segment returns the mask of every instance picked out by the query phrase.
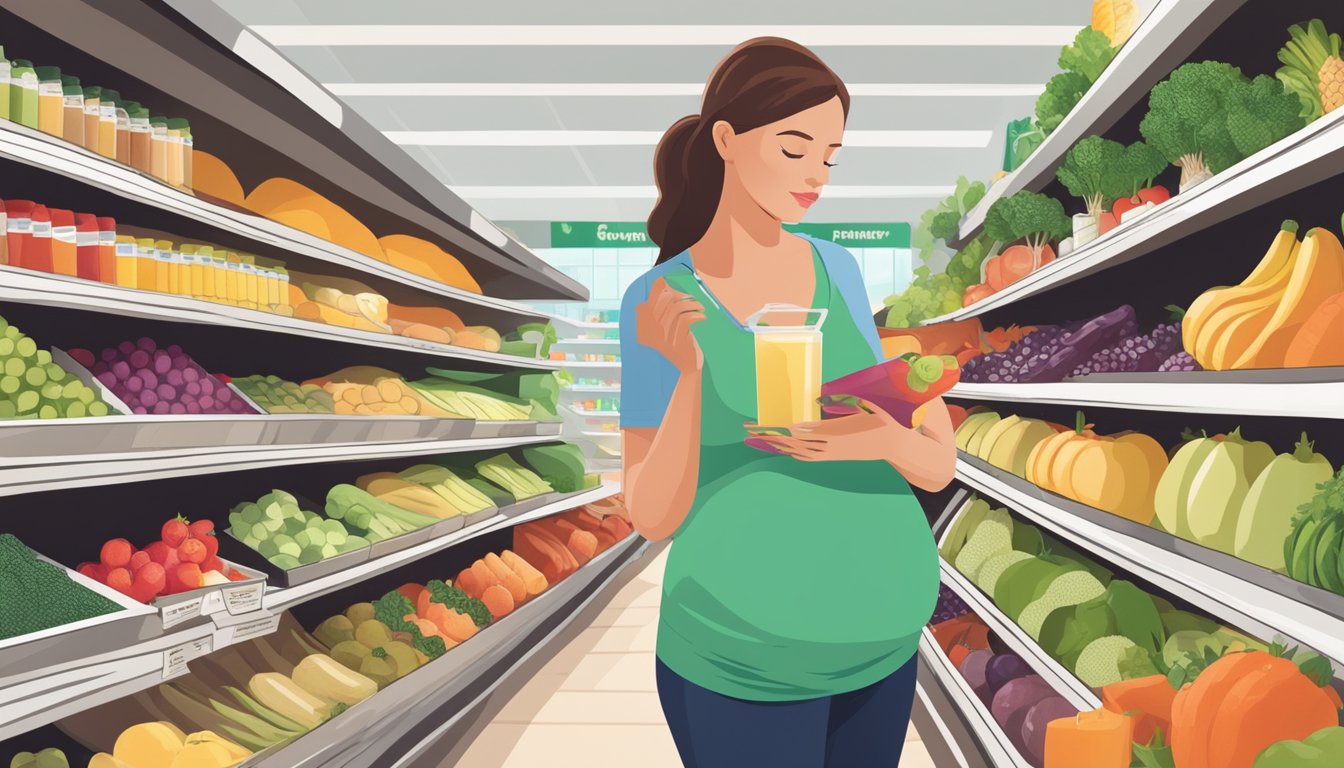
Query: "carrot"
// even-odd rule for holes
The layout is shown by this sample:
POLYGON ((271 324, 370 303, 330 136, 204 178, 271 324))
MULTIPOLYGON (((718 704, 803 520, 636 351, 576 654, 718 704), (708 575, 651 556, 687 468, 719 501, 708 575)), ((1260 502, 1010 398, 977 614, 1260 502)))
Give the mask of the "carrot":
POLYGON ((455 642, 462 642, 470 638, 478 631, 476 625, 469 616, 453 610, 448 610, 445 615, 441 626, 444 634, 455 642))
POLYGON ((597 539, 592 533, 576 529, 572 531, 568 539, 567 546, 581 564, 587 563, 596 555, 598 547, 597 539))
POLYGON ((411 583, 406 583, 395 590, 400 593, 408 599, 414 607, 417 603, 419 593, 425 589, 422 585, 411 583))
POLYGON ((477 560, 472 566, 472 573, 477 576, 478 581, 483 587, 482 591, 500 583, 498 578, 495 575, 485 564, 482 560, 477 560))
POLYGON ((482 558, 485 564, 499 580, 501 585, 509 591, 515 604, 520 604, 527 599, 528 593, 522 577, 509 568, 498 555, 491 553, 482 558))
POLYGON ((599 530, 601 526, 601 518, 598 517, 586 511, 579 510, 567 515, 567 518, 576 524, 579 528, 592 532, 599 530))
POLYGON ((488 584, 481 583, 478 577, 470 566, 462 570, 455 581, 455 585, 470 597, 478 598, 480 594, 488 584))
POLYGON ((548 586, 545 576, 531 564, 511 550, 506 550, 499 555, 501 560, 523 579, 529 596, 535 596, 541 594, 548 586))
POLYGON ((494 619, 498 619, 510 613, 514 608, 514 601, 507 589, 497 584, 489 587, 483 592, 481 599, 489 610, 494 619))
POLYGON ((514 548, 530 563, 534 563, 548 584, 553 584, 563 578, 567 572, 567 563, 563 554, 548 540, 525 526, 521 526, 515 529, 514 548))
POLYGON ((1165 733, 1170 731, 1172 715, 1172 705, 1177 693, 1164 675, 1152 675, 1146 677, 1131 679, 1104 686, 1102 690, 1103 707, 1120 714, 1138 713, 1134 721, 1133 741, 1142 744, 1148 744, 1157 728, 1162 728, 1165 733))
POLYGON ((608 516, 603 519, 602 527, 606 530, 618 541, 624 540, 634 531, 628 522, 622 518, 617 516, 608 516))

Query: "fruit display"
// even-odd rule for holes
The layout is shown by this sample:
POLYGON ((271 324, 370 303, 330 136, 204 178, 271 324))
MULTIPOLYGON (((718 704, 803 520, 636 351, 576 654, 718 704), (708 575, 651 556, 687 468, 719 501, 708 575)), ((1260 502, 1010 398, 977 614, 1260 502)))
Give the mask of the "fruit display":
POLYGON ((1301 116, 1308 121, 1319 118, 1344 104, 1344 60, 1341 53, 1341 36, 1337 33, 1328 33, 1321 19, 1312 19, 1304 25, 1293 25, 1288 28, 1289 40, 1278 53, 1278 59, 1284 65, 1275 74, 1288 90, 1298 97, 1302 106, 1301 116))
POLYGON ((1003 289, 1053 260, 1056 255, 1050 244, 1067 237, 1070 231, 1070 221, 1059 202, 1042 194, 1023 190, 1002 198, 993 203, 985 217, 985 232, 988 237, 1005 247, 1003 251, 984 260, 981 265, 982 281, 968 287, 963 298, 963 305, 968 306, 1003 289))
POLYGON ((0 317, 0 419, 46 419, 108 416, 112 411, 97 392, 53 360, 51 351, 38 348, 36 341, 0 317))
POLYGON ((315 512, 303 510, 296 496, 275 488, 257 500, 236 505, 229 513, 229 534, 256 551, 278 568, 289 569, 370 546, 370 540, 353 532, 340 520, 323 517, 315 512))
POLYGON ((447 412, 458 414, 465 418, 505 421, 529 419, 533 417, 531 404, 519 398, 513 398, 481 388, 436 376, 414 382, 409 385, 422 399, 447 412))
POLYGON ((335 404, 331 394, 318 385, 309 383, 297 384, 272 375, 253 375, 247 377, 231 379, 230 383, 257 405, 272 414, 300 413, 315 414, 330 414, 335 412, 335 404))
POLYGON ((218 557, 219 544, 212 521, 204 519, 192 521, 179 515, 164 523, 160 531, 160 538, 139 549, 123 538, 107 540, 101 548, 98 562, 80 562, 76 570, 142 603, 152 603, 156 597, 176 594, 210 586, 245 580, 249 578, 218 557))
POLYGON ((46 748, 37 753, 27 752, 21 752, 14 755, 10 763, 10 768, 69 768, 70 762, 66 755, 62 750, 55 748, 46 748))
POLYGON ((212 414, 221 415, 256 413, 223 382, 200 366, 177 345, 162 348, 151 338, 143 337, 135 341, 124 341, 114 347, 105 348, 97 355, 88 350, 80 349, 70 350, 71 357, 86 367, 118 398, 136 414, 212 414))
POLYGON ((388 370, 369 366, 353 366, 304 382, 304 385, 318 386, 332 398, 335 413, 342 415, 415 415, 445 418, 473 418, 472 415, 450 410, 426 398, 406 383, 400 375, 388 370))
POLYGON ((1183 331, 1183 348, 1204 367, 1213 370, 1324 366, 1344 363, 1334 335, 1341 327, 1340 305, 1344 304, 1344 246, 1332 231, 1317 227, 1306 232, 1299 242, 1297 222, 1285 221, 1258 266, 1238 286, 1213 288, 1200 295, 1190 306, 1183 331))
POLYGON ((12 534, 0 533, 0 616, 0 640, 5 640, 121 611, 122 606, 77 582, 61 567, 39 557, 12 534))
POLYGON ((1340 555, 1344 542, 1340 532, 1344 529, 1344 471, 1329 477, 1330 464, 1318 456, 1310 454, 1310 445, 1298 449, 1289 460, 1277 456, 1257 481, 1243 508, 1251 507, 1257 515, 1249 524, 1239 525, 1237 540, 1251 556, 1262 554, 1266 562, 1277 565, 1282 557, 1282 570, 1293 579, 1344 595, 1344 559, 1340 555), (1269 538, 1284 530, 1293 502, 1309 495, 1309 500, 1297 507, 1281 552, 1269 552, 1276 539, 1269 538), (1271 495, 1276 489, 1285 496, 1275 504, 1271 495), (1263 544, 1253 538, 1261 528, 1266 538, 1263 544), (1327 477, 1313 487, 1307 484, 1323 475, 1327 477), (1247 537, 1243 543, 1243 526, 1247 531, 1247 537), (1261 483, 1271 473, 1277 474, 1261 483))
MULTIPOLYGON (((1096 508, 1145 524, 1150 523, 1154 516, 1154 492, 1168 465, 1167 452, 1152 438, 1136 431, 1110 436, 1099 436, 1078 412, 1075 429, 1058 433, 1038 442, 1027 456, 1024 473, 1014 473, 1043 488, 1096 508)), ((995 442, 990 457, 991 463, 1002 455, 995 442)), ((1020 443, 1015 454, 1021 455, 1020 443)))
POLYGON ((210 731, 203 731, 187 734, 170 722, 165 721, 142 722, 127 728, 117 738, 112 753, 97 753, 89 763, 89 768, 169 768, 188 765, 203 768, 228 768, 237 765, 252 755, 251 751, 210 731))

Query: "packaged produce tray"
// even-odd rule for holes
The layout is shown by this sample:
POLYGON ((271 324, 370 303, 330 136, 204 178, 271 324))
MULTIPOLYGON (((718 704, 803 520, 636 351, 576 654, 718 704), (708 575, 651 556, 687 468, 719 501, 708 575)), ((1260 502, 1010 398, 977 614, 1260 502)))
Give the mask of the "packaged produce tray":
POLYGON ((542 507, 564 499, 568 494, 553 492, 545 493, 526 499, 521 500, 500 509, 501 514, 510 518, 519 516, 533 511, 542 507))
POLYGON ((153 607, 142 604, 119 592, 35 552, 39 559, 61 568, 74 583, 110 600, 120 606, 120 611, 90 618, 11 638, 0 640, 0 680, 22 673, 63 663, 87 658, 126 647, 158 634, 158 620, 153 607))
POLYGON ((236 615, 259 610, 266 585, 266 573, 220 557, 224 564, 237 570, 248 577, 244 580, 203 587, 171 595, 157 597, 149 607, 157 613, 162 630, 202 623, 214 614, 225 613, 236 615))
POLYGON ((265 574, 269 584, 285 587, 293 587, 369 561, 371 556, 370 547, 363 547, 291 569, 284 569, 275 565, 233 535, 232 530, 228 529, 226 533, 227 538, 221 537, 222 546, 227 547, 229 556, 257 571, 265 574))

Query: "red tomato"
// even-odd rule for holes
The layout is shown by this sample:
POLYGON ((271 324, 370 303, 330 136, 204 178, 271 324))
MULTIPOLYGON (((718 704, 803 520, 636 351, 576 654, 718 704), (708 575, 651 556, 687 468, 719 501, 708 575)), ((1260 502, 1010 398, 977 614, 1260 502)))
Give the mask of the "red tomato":
POLYGON ((189 536, 189 530, 185 520, 179 516, 166 522, 163 526, 161 532, 162 540, 170 547, 177 547, 189 536))
POLYGON ((204 539, 209 535, 213 534, 214 530, 214 526, 213 522, 203 519, 194 521, 188 526, 189 536, 199 539, 204 539))
POLYGON ((135 550, 128 540, 121 538, 107 541, 101 549, 101 561, 112 568, 123 567, 128 565, 135 550))
POLYGON ((147 546, 144 551, 148 554, 151 561, 158 564, 163 565, 171 548, 166 543, 160 540, 152 543, 147 546))
POLYGON ((96 566, 94 563, 84 562, 77 566, 76 571, 85 576, 96 580, 96 566))
POLYGON ((180 564, 177 568, 176 572, 178 580, 187 591, 201 587, 202 573, 198 564, 189 562, 180 564))
POLYGON ((163 592, 166 587, 166 573, 162 565, 155 563, 150 563, 145 566, 134 574, 133 583, 145 583, 153 589, 153 594, 157 595, 163 592))
POLYGON ((134 552, 129 562, 129 568, 133 574, 144 566, 152 561, 148 552, 142 550, 134 552))
POLYGON ((219 541, 217 535, 211 534, 199 539, 204 543, 208 557, 213 557, 217 555, 219 548, 219 541))
POLYGON ((132 578, 130 571, 124 567, 116 567, 109 571, 107 577, 107 586, 112 588, 129 596, 131 594, 132 578))
POLYGON ((204 561, 208 556, 206 546, 202 541, 192 538, 188 538, 182 542, 176 551, 181 562, 188 563, 198 564, 204 561))

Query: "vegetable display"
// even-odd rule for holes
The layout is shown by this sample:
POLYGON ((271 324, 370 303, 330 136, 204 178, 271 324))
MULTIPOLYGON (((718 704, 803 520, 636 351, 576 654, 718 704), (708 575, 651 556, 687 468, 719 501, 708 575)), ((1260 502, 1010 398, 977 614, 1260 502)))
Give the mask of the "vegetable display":
POLYGON ((156 597, 176 594, 214 585, 243 580, 248 578, 218 557, 219 544, 212 522, 203 518, 193 521, 179 515, 165 522, 160 530, 160 538, 138 550, 124 538, 108 540, 101 548, 98 562, 85 562, 78 565, 77 571, 143 603, 152 603, 156 597))
POLYGON ((176 344, 161 348, 152 338, 143 337, 135 341, 124 341, 113 347, 104 348, 97 356, 87 350, 71 350, 71 356, 86 367, 135 414, 214 414, 218 415, 256 413, 222 381, 199 365, 176 344))
POLYGON ((254 375, 241 378, 232 378, 231 384, 268 413, 276 414, 291 413, 328 414, 335 412, 335 404, 332 395, 316 384, 297 384, 272 375, 254 375))
MULTIPOLYGON (((1283 544, 1282 556, 1287 575, 1300 581, 1344 595, 1344 558, 1340 555, 1344 546, 1344 469, 1316 485, 1308 501, 1297 508, 1298 512, 1293 518, 1290 532, 1283 544)), ((1310 469, 1302 468, 1297 471, 1314 475, 1323 468, 1314 460, 1309 463, 1310 469)), ((1277 513, 1286 514, 1292 509, 1286 506, 1277 513)), ((1294 488, 1299 499, 1305 489, 1294 488)), ((1290 503, 1294 499, 1290 497, 1283 501, 1290 503)))
POLYGON ((253 502, 238 504, 229 514, 229 533, 279 568, 289 569, 369 546, 370 540, 353 533, 338 520, 323 517, 315 512, 302 510, 296 497, 280 489, 275 489, 253 502))
POLYGON ((1302 106, 1300 116, 1309 121, 1316 119, 1344 104, 1344 61, 1341 57, 1341 36, 1337 33, 1328 33, 1321 19, 1312 19, 1304 26, 1295 24, 1288 28, 1289 40, 1278 53, 1278 60, 1284 64, 1275 74, 1288 90, 1298 97, 1302 106))
POLYGON ((21 332, 17 327, 0 318, 0 419, 45 419, 107 416, 111 411, 96 392, 54 361, 50 350, 39 349, 35 340, 21 332))
POLYGON ((1035 113, 1038 126, 1046 136, 1054 131, 1066 115, 1072 110, 1114 57, 1116 51, 1107 35, 1090 27, 1084 27, 1077 35, 1072 43, 1061 49, 1058 63, 1062 71, 1051 78, 1036 103, 1035 113))
POLYGON ((1088 136, 1073 146, 1065 156, 1063 163, 1056 171, 1056 176, 1072 195, 1083 199, 1089 216, 1096 217, 1112 205, 1117 198, 1134 193, 1129 191, 1129 180, 1121 177, 1118 172, 1123 166, 1126 149, 1122 144, 1096 136, 1088 136))
POLYGON ((80 621, 117 612, 123 609, 113 601, 72 580, 66 570, 40 558, 12 534, 0 533, 0 616, 0 640, 5 640, 80 621))

